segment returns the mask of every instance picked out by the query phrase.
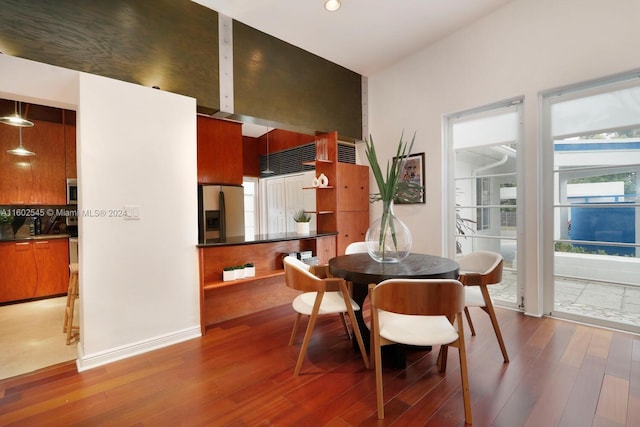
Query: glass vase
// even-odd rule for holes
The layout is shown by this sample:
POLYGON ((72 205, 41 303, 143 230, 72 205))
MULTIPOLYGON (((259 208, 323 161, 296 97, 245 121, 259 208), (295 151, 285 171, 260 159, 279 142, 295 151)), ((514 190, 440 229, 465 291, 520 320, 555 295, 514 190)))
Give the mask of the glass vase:
POLYGON ((365 239, 367 244, 367 249, 369 254, 375 261, 383 263, 393 263, 400 262, 409 255, 412 244, 412 237, 408 228, 399 218, 395 216, 393 208, 393 202, 383 202, 383 208, 382 215, 372 223, 367 231, 365 239))

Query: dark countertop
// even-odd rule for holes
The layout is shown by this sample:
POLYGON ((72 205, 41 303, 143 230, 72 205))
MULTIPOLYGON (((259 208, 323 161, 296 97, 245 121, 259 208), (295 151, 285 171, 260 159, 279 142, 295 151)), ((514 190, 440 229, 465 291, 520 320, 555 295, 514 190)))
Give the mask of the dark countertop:
POLYGON ((28 236, 19 236, 12 238, 0 239, 0 243, 9 242, 17 242, 26 241, 43 240, 64 239, 72 237, 68 234, 40 234, 42 235, 28 236))
POLYGON ((308 234, 286 233, 262 234, 249 237, 245 236, 239 236, 227 237, 224 242, 219 239, 210 239, 203 243, 199 243, 197 247, 227 246, 248 245, 260 243, 264 243, 282 241, 297 240, 314 239, 320 237, 333 236, 339 234, 336 232, 330 232, 326 233, 314 233, 308 234))

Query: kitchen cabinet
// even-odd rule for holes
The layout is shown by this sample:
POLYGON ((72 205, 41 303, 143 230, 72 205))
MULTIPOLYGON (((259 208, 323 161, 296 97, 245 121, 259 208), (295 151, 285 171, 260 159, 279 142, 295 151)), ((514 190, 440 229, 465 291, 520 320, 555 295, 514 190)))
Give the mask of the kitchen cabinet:
POLYGON ((35 240, 32 244, 38 275, 38 285, 36 293, 36 297, 57 295, 66 293, 68 287, 69 269, 69 258, 68 239, 52 239, 50 240, 35 240))
POLYGON ((346 248, 350 243, 355 242, 364 241, 369 224, 369 211, 360 211, 344 211, 338 212, 337 218, 338 216, 339 232, 337 238, 337 253, 341 255, 345 252, 346 248))
POLYGON ((369 210, 369 170, 368 166, 358 165, 346 163, 338 163, 337 174, 337 188, 338 186, 337 201, 338 211, 358 211, 369 210))
POLYGON ((16 301, 64 294, 67 290, 68 278, 68 238, 56 238, 54 239, 35 239, 26 241, 8 242, 0 243, 0 269, 3 273, 0 279, 0 302, 16 301))
POLYGON ((316 253, 318 260, 318 264, 323 265, 328 263, 330 259, 336 256, 336 236, 328 236, 326 237, 320 237, 316 239, 316 253))
POLYGON ((6 243, 0 243, 0 269, 2 272, 2 277, 0 280, 0 302, 16 301, 35 297, 37 286, 37 270, 32 247, 30 242, 8 242, 6 243))
POLYGON ((197 116, 197 160, 198 184, 214 184, 243 185, 243 155, 242 124, 238 123, 220 120, 202 116, 197 116))
POLYGON ((77 171, 76 148, 76 126, 72 125, 64 125, 65 155, 65 162, 66 178, 70 178, 77 179, 77 171))
POLYGON ((342 255, 350 243, 365 240, 366 232, 369 226, 369 170, 368 166, 359 165, 344 163, 338 163, 337 174, 337 210, 338 214, 337 219, 338 225, 337 252, 342 255))
POLYGON ((22 138, 24 147, 36 153, 36 155, 27 157, 17 156, 7 153, 8 149, 18 146, 20 137, 18 127, 0 125, 0 204, 11 205, 21 204, 36 205, 40 204, 61 205, 66 204, 65 163, 65 153, 64 126, 60 124, 34 120, 35 127, 22 128, 22 138))

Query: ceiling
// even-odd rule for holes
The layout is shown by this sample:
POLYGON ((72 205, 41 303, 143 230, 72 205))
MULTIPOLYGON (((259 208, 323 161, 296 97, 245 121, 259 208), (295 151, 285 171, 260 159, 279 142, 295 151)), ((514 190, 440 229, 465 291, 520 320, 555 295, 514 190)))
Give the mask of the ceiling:
POLYGON ((324 9, 324 0, 192 0, 198 3, 252 27, 365 76, 369 76, 414 53, 488 14, 513 0, 341 0, 343 6, 335 12, 329 12, 324 9))

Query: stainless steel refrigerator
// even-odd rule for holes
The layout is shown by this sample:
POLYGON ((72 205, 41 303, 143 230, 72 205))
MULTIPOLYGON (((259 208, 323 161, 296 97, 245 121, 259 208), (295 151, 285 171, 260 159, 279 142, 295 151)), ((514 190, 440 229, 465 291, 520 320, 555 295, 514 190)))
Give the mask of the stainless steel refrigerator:
POLYGON ((198 185, 199 223, 199 243, 225 242, 227 238, 234 237, 242 237, 245 235, 244 226, 244 190, 242 186, 208 185, 198 185))

